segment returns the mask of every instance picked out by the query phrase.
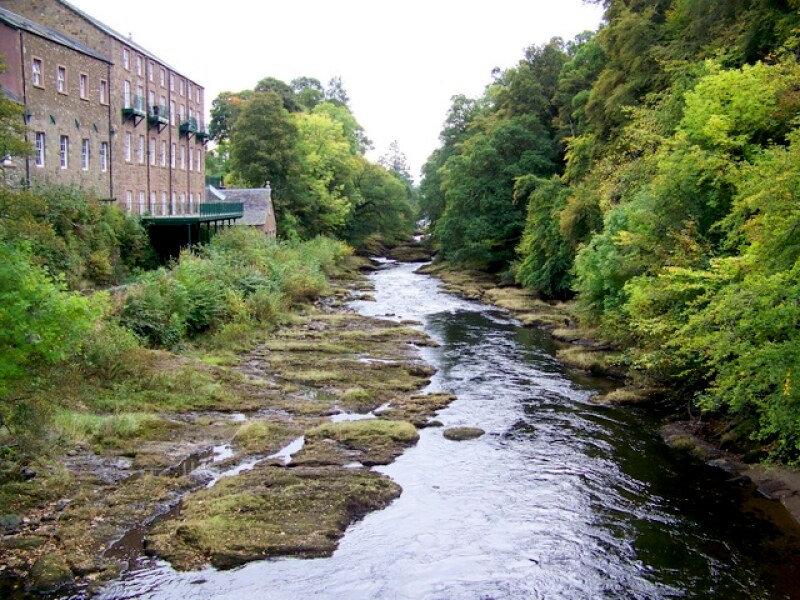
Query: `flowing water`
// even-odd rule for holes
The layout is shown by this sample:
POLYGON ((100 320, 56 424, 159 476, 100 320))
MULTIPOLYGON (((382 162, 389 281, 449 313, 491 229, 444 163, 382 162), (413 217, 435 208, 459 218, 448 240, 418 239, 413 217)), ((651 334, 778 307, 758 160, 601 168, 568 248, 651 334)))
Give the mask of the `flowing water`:
POLYGON ((419 443, 391 465, 378 469, 403 486, 403 495, 391 505, 350 527, 333 557, 313 560, 285 559, 256 562, 232 571, 175 572, 164 562, 151 563, 104 588, 103 598, 230 599, 373 598, 377 599, 614 598, 800 598, 800 532, 779 504, 760 498, 752 489, 728 483, 729 475, 670 452, 655 435, 653 417, 632 408, 601 408, 588 401, 604 381, 569 377, 554 359, 552 344, 543 332, 523 328, 499 311, 441 293, 435 279, 414 273, 414 265, 394 265, 373 275, 376 301, 352 303, 363 314, 422 321, 424 330, 442 344, 421 354, 439 370, 429 389, 455 392, 459 399, 436 417, 447 426, 480 426, 488 432, 480 439, 462 442, 445 441, 440 428, 423 429, 419 443))

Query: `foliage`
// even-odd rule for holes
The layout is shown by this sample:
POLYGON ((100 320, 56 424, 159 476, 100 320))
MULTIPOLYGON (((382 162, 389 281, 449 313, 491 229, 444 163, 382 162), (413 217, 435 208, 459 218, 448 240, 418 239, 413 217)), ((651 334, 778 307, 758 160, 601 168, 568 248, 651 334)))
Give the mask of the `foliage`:
MULTIPOLYGON (((53 364, 66 359, 80 352, 83 338, 91 329, 103 309, 104 297, 96 297, 91 300, 78 294, 67 291, 65 284, 59 279, 53 280, 46 269, 33 263, 30 247, 0 238, 0 394, 4 393, 12 382, 25 376, 27 371, 42 365, 53 364)), ((1 414, 0 420, 8 421, 8 414, 1 414)), ((2 406, 3 412, 8 411, 8 406, 2 406)))
POLYGON ((66 283, 73 289, 94 285, 106 285, 125 281, 137 270, 150 267, 155 263, 155 257, 146 232, 138 219, 126 215, 116 207, 102 204, 94 198, 88 197, 78 188, 63 186, 41 186, 28 190, 18 191, 0 187, 0 233, 9 239, 23 241, 30 245, 33 261, 48 268, 51 273, 63 276, 66 283))
POLYGON ((514 193, 516 198, 526 203, 529 209, 522 240, 516 252, 523 258, 517 269, 517 281, 528 288, 547 297, 562 297, 570 295, 572 279, 571 272, 573 257, 573 251, 561 234, 559 223, 559 215, 564 206, 569 191, 556 175, 549 179, 538 178, 534 176, 526 176, 517 178, 514 193))
POLYGON ((343 244, 320 238, 305 243, 275 242, 257 231, 241 227, 230 229, 221 233, 198 255, 185 252, 171 269, 163 268, 145 275, 127 295, 120 317, 121 324, 135 333, 150 346, 175 349, 204 332, 218 330, 230 323, 242 323, 254 330, 279 323, 288 307, 297 302, 312 299, 326 290, 327 276, 347 252, 343 244))

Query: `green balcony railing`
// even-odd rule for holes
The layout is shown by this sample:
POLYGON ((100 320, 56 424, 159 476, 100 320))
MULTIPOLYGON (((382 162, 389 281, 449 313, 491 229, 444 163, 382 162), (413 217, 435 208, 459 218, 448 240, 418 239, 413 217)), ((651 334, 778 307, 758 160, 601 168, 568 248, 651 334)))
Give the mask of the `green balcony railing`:
POLYGON ((198 122, 196 118, 190 117, 180 123, 179 130, 180 134, 189 136, 187 135, 197 134, 199 130, 198 122))
POLYGON ((243 214, 243 203, 239 202, 225 202, 207 203, 199 203, 199 212, 200 216, 210 217, 210 216, 230 218, 241 218, 243 214))
POLYGON ((137 117, 146 117, 145 102, 143 97, 137 95, 124 100, 124 104, 122 110, 122 114, 124 118, 137 117))
POLYGON ((160 105, 150 105, 148 112, 148 123, 152 126, 168 125, 169 120, 169 110, 166 106, 160 105))

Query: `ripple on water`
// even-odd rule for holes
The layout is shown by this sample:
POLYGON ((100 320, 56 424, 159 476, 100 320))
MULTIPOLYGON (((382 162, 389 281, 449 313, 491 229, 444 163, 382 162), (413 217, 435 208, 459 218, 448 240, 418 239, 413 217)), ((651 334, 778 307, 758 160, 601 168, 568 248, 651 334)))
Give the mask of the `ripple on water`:
MULTIPOLYGON (((744 598, 797 597, 800 584, 794 568, 800 560, 800 534, 781 537, 769 521, 742 510, 750 501, 732 494, 722 475, 673 455, 647 429, 653 425, 638 411, 589 405, 592 379, 568 380, 539 332, 519 329, 510 318, 488 307, 442 294, 437 280, 413 273, 415 265, 392 265, 371 275, 376 301, 350 303, 365 315, 393 314, 396 320, 419 320, 442 347, 422 349, 422 356, 439 368, 428 389, 453 391, 459 398, 436 417, 447 426, 468 424, 483 427, 488 434, 465 445, 446 441, 438 429, 422 429, 420 442, 390 465, 376 469, 397 481, 405 491, 392 505, 351 526, 333 557, 313 560, 277 560, 252 563, 234 571, 179 574, 160 562, 107 586, 101 598, 252 598, 290 599, 307 597, 425 599, 478 598, 652 598, 693 597, 744 598)), ((283 455, 289 459, 295 450, 287 447, 283 455)))

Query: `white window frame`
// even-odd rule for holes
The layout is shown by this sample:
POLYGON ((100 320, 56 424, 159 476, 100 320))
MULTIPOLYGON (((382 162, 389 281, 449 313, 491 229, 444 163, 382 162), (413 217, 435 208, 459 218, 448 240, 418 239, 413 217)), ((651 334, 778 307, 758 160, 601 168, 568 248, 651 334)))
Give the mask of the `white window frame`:
POLYGON ((176 165, 176 156, 177 152, 175 143, 171 143, 170 160, 170 167, 171 169, 175 169, 176 165))
POLYGON ((43 59, 36 57, 32 57, 32 85, 39 87, 44 87, 43 76, 43 59))
POLYGON ((194 154, 193 150, 190 148, 188 149, 189 169, 190 172, 194 170, 194 154))
POLYGON ((144 164, 145 160, 145 136, 140 134, 138 140, 137 152, 138 164, 144 164))
POLYGON ((90 151, 90 140, 87 138, 83 138, 81 142, 81 166, 83 171, 89 171, 90 151))
POLYGON ((162 87, 166 87, 166 71, 162 66, 160 69, 160 84, 162 87))
POLYGON ((129 214, 132 212, 133 193, 131 190, 127 190, 126 193, 126 209, 129 214))
POLYGON ((182 145, 180 147, 180 168, 181 170, 185 170, 186 166, 186 147, 182 145))
POLYGON ((132 101, 132 96, 131 83, 128 79, 123 82, 123 103, 124 108, 130 108, 133 106, 132 101))
POLYGON ((166 167, 167 161, 166 156, 167 150, 166 141, 162 140, 161 145, 161 157, 160 164, 161 162, 161 167, 166 167))
POLYGON ((67 67, 63 65, 57 65, 56 80, 56 88, 57 92, 66 95, 68 91, 67 67))
POLYGON ((108 82, 104 79, 100 79, 99 84, 98 91, 98 95, 100 104, 107 105, 108 103, 108 82))
POLYGON ((79 73, 79 98, 86 100, 88 99, 87 95, 88 85, 88 75, 85 73, 79 73))
POLYGON ((103 141, 100 145, 100 154, 101 168, 101 172, 107 172, 108 168, 108 151, 109 149, 108 142, 103 141))
POLYGON ((59 149, 60 169, 65 170, 69 168, 69 136, 61 135, 59 142, 59 149))
POLYGON ((161 202, 162 211, 161 214, 166 216, 167 212, 167 193, 164 191, 162 191, 161 202))
POLYGON ((143 59, 141 55, 137 54, 136 57, 136 71, 137 75, 141 77, 143 74, 143 59))
POLYGON ((149 144, 149 149, 150 157, 149 164, 155 167, 157 158, 156 143, 156 139, 151 137, 149 144))
POLYGON ((169 76, 169 88, 171 92, 175 92, 175 77, 174 73, 170 73, 169 76))
POLYGON ((132 159, 132 132, 125 132, 124 143, 124 161, 130 163, 132 159))
POLYGON ((130 71, 130 52, 128 48, 122 47, 122 63, 124 69, 130 71))
POLYGON ((170 125, 173 126, 175 125, 175 122, 176 104, 174 100, 170 102, 170 125))
POLYGON ((144 212, 144 208, 146 196, 146 193, 143 191, 139 191, 138 199, 139 201, 139 205, 138 214, 142 214, 144 212))
POLYGON ((197 161, 196 165, 198 174, 199 173, 201 173, 203 168, 202 161, 202 157, 201 150, 199 147, 196 152, 197 152, 197 161))
POLYGON ((45 165, 46 137, 45 132, 35 132, 35 167, 44 167, 45 165))
POLYGON ((157 194, 155 191, 151 191, 150 196, 150 204, 147 211, 154 212, 155 208, 157 204, 157 194))
POLYGON ((148 61, 148 74, 147 72, 148 77, 148 81, 153 82, 154 80, 154 69, 155 67, 153 62, 152 61, 148 61))

